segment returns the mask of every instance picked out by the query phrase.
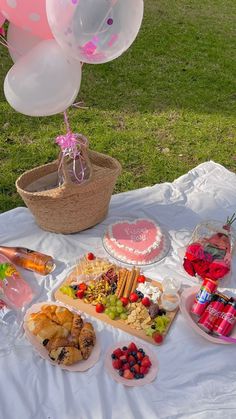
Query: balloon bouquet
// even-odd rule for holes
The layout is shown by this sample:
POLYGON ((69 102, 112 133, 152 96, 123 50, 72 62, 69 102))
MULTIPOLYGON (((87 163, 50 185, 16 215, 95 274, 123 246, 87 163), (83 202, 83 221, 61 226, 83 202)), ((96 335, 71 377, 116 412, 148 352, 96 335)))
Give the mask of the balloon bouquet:
POLYGON ((72 133, 69 124, 66 109, 72 105, 79 92, 81 81, 82 63, 99 64, 108 62, 115 59, 128 49, 135 39, 139 31, 142 22, 144 5, 142 0, 0 0, 0 29, 6 18, 9 22, 6 41, 0 32, 0 43, 8 47, 10 55, 14 63, 6 76, 4 83, 4 91, 7 101, 16 111, 29 116, 50 116, 64 111, 64 118, 67 129, 67 134, 56 139, 56 143, 61 147, 61 160, 58 172, 58 185, 62 184, 64 180, 60 169, 65 158, 69 156, 69 160, 73 162, 73 172, 70 177, 77 183, 81 183, 85 180, 86 165, 82 149, 88 145, 84 136, 72 133))
POLYGON ((7 101, 17 111, 28 116, 44 116, 56 114, 65 111, 74 101, 79 92, 81 80, 81 63, 96 64, 105 63, 115 59, 128 49, 135 39, 139 31, 143 15, 143 0, 0 0, 0 28, 6 18, 9 22, 7 37, 7 45, 14 64, 6 76, 4 84, 4 90, 7 101))

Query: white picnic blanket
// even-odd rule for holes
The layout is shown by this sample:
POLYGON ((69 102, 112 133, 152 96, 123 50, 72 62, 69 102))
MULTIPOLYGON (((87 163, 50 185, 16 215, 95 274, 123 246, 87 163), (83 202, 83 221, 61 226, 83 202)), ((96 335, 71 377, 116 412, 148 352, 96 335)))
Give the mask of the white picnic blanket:
MULTIPOLYGON (((107 348, 115 342, 132 340, 131 336, 98 320, 92 319, 101 340, 102 350, 99 362, 91 369, 83 373, 70 373, 53 366, 39 357, 25 338, 18 340, 15 347, 10 354, 0 358, 0 377, 1 381, 0 402, 0 419, 97 419, 184 418, 188 419, 223 418, 236 418, 236 347, 232 345, 215 345, 195 334, 186 323, 183 316, 179 313, 163 345, 158 347, 150 346, 158 358, 159 370, 156 380, 147 386, 138 388, 128 388, 113 381, 104 369, 104 358, 107 348)), ((163 261, 145 270, 146 275, 161 280, 166 276, 178 276, 184 284, 194 283, 182 270, 177 250, 186 244, 195 225, 205 219, 217 219, 223 221, 236 210, 236 175, 215 162, 205 162, 172 183, 165 183, 113 196, 108 217, 104 222, 94 228, 78 234, 65 236, 45 232, 38 227, 28 209, 18 208, 0 215, 0 244, 9 246, 20 245, 53 255, 57 261, 57 270, 45 279, 28 272, 23 276, 37 288, 39 301, 45 301, 51 297, 53 291, 64 278, 66 273, 80 255, 88 251, 103 255, 102 236, 108 224, 122 218, 150 217, 161 223, 169 233, 172 242, 170 253, 163 261)), ((224 281, 224 286, 235 287, 235 275, 224 281)))

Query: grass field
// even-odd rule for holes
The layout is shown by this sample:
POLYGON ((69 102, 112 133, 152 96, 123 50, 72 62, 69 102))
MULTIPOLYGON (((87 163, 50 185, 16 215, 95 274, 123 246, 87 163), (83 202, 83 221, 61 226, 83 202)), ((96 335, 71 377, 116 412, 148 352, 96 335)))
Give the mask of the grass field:
MULTIPOLYGON (((145 0, 145 15, 142 28, 136 41, 126 54, 111 63, 96 66, 88 65, 83 66, 83 80, 78 100, 82 100, 89 109, 85 110, 70 109, 69 114, 72 126, 75 131, 84 133, 90 140, 91 148, 111 155, 119 159, 123 167, 123 171, 116 188, 116 192, 128 190, 167 181, 171 181, 203 161, 212 159, 234 171, 236 167, 236 57, 235 47, 236 0, 145 0)), ((62 115, 46 118, 31 118, 15 113, 6 102, 2 90, 3 80, 11 64, 7 50, 0 47, 0 128, 0 157, 1 161, 0 182, 0 211, 5 211, 23 204, 15 189, 15 179, 26 170, 52 160, 57 156, 58 150, 53 138, 64 131, 62 115)))

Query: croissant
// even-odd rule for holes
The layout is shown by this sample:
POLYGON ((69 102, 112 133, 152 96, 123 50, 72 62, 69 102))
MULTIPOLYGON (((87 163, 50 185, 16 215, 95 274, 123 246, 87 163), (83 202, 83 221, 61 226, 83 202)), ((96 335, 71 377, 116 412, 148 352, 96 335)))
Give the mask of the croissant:
POLYGON ((55 337, 51 339, 46 339, 42 342, 45 347, 49 352, 54 349, 56 349, 60 347, 75 347, 76 345, 75 343, 67 338, 59 337, 55 337))
POLYGON ((52 321, 47 317, 45 318, 45 314, 41 314, 41 317, 39 314, 37 317, 33 316, 29 316, 28 323, 27 321, 28 328, 40 341, 44 341, 46 339, 50 339, 56 337, 67 337, 69 333, 67 329, 60 325, 59 325, 52 321))
POLYGON ((62 346, 64 347, 59 347, 56 349, 52 349, 49 353, 49 357, 54 361, 58 362, 59 364, 66 365, 71 365, 83 359, 83 357, 80 350, 74 347, 66 347, 62 346))
POLYGON ((94 329, 91 323, 85 323, 81 331, 79 338, 79 346, 82 353, 84 359, 88 359, 91 353, 96 341, 96 337, 95 334, 94 329))
POLYGON ((47 315, 47 317, 56 322, 57 322, 57 317, 55 313, 56 311, 57 306, 55 305, 44 305, 41 307, 41 311, 47 315))
POLYGON ((72 340, 75 344, 79 345, 79 336, 81 331, 83 327, 83 320, 79 314, 74 314, 73 321, 72 320, 71 334, 72 340))
POLYGON ((56 314, 56 322, 64 327, 70 332, 71 330, 73 318, 74 317, 73 313, 68 310, 68 309, 64 307, 58 306, 56 309, 55 316, 56 314))

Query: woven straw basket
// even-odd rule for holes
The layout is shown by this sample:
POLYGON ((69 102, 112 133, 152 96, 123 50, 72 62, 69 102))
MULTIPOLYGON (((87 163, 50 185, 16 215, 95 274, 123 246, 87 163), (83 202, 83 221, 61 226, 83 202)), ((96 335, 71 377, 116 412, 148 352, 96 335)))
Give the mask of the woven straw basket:
POLYGON ((62 186, 57 187, 59 159, 53 162, 33 169, 26 172, 17 179, 16 186, 18 192, 35 217, 36 221, 41 228, 51 232, 67 234, 78 232, 84 230, 97 224, 103 220, 107 214, 112 193, 118 176, 121 172, 121 166, 117 160, 106 155, 89 150, 86 153, 86 159, 90 169, 90 174, 87 180, 80 184, 73 183, 70 178, 68 165, 64 162, 62 168, 65 180, 62 186), (47 190, 47 185, 56 185, 51 187, 47 190))

